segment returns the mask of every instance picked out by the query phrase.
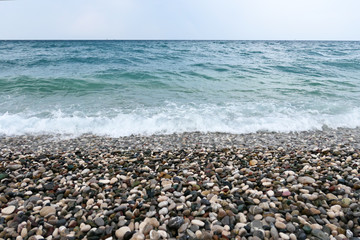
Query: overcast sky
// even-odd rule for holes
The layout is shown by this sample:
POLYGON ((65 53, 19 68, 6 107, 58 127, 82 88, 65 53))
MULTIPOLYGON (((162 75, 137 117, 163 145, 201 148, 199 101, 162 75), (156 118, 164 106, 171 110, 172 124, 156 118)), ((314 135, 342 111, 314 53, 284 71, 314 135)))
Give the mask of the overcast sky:
POLYGON ((0 1, 0 39, 209 39, 300 40, 360 40, 360 0, 14 0, 12 1, 0 1))

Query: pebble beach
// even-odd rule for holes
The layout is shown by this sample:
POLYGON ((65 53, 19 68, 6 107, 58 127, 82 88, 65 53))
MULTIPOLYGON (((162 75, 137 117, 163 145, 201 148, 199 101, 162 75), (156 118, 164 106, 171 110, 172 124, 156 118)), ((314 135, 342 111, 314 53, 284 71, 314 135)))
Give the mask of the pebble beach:
POLYGON ((202 133, 198 132, 163 135, 142 136, 138 135, 116 138, 87 135, 72 137, 40 135, 4 136, 0 137, 0 239, 135 239, 250 239, 254 240, 271 239, 298 240, 360 239, 360 128, 341 128, 316 131, 282 133, 272 132, 260 132, 248 134, 202 133))

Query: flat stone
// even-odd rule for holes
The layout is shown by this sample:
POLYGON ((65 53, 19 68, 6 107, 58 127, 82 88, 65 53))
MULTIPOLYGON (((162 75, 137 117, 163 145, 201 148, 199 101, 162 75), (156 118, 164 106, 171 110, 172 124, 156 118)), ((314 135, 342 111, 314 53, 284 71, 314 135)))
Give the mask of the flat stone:
POLYGON ((202 227, 206 224, 204 222, 200 220, 195 219, 191 221, 191 224, 198 225, 196 226, 202 227))
POLYGON ((110 182, 111 181, 106 179, 103 179, 99 180, 99 183, 104 184, 109 184, 110 182))
POLYGON ((287 231, 293 233, 291 232, 295 232, 296 228, 291 222, 290 222, 286 224, 286 227, 287 231))
POLYGON ((261 221, 259 220, 254 220, 256 221, 252 221, 251 224, 251 228, 256 229, 262 229, 263 227, 263 225, 261 221))
POLYGON ((286 229, 286 224, 279 221, 276 221, 275 224, 276 228, 281 229, 286 229))
POLYGON ((11 214, 15 211, 16 207, 14 206, 9 206, 7 207, 2 209, 1 212, 3 214, 10 215, 11 214))
POLYGON ((54 215, 56 214, 56 209, 54 207, 48 206, 43 207, 40 211, 40 216, 45 217, 45 216, 54 215))
POLYGON ((159 203, 158 206, 160 208, 162 208, 168 206, 169 202, 168 204, 168 201, 163 201, 159 203))
POLYGON ((322 231, 318 229, 313 229, 311 233, 314 236, 322 240, 330 240, 329 236, 325 233, 322 231))
POLYGON ((305 177, 299 177, 298 180, 300 183, 305 184, 310 184, 315 183, 315 179, 312 178, 307 176, 303 176, 305 177))
POLYGON ((285 240, 289 240, 290 238, 287 234, 280 232, 279 235, 281 239, 285 240))
POLYGON ((91 227, 91 226, 87 224, 84 224, 80 226, 80 231, 82 232, 86 232, 90 231, 91 227))
POLYGON ((283 197, 286 197, 291 196, 291 192, 289 191, 283 191, 282 194, 283 197))
POLYGON ((13 171, 14 171, 19 169, 23 166, 19 164, 11 164, 13 165, 8 165, 7 168, 13 171))
POLYGON ((285 180, 288 182, 293 182, 295 179, 296 178, 292 175, 290 176, 285 180))
POLYGON ((94 220, 94 221, 97 226, 104 226, 104 224, 105 224, 103 219, 99 217, 94 220))
POLYGON ((264 211, 263 210, 261 207, 257 206, 251 206, 249 210, 251 214, 256 215, 256 214, 260 214, 264 211))
POLYGON ((85 175, 89 173, 90 171, 90 169, 85 169, 80 173, 83 175, 85 175))
POLYGON ((326 197, 330 200, 337 200, 338 199, 334 194, 330 193, 326 194, 326 197))
POLYGON ((270 232, 270 233, 274 240, 278 240, 279 239, 279 235, 278 231, 275 227, 271 227, 270 232))

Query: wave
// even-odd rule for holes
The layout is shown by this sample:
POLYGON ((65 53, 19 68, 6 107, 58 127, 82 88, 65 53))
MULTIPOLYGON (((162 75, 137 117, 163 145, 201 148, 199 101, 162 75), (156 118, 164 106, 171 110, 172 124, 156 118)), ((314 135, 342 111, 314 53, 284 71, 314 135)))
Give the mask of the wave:
POLYGON ((337 128, 341 127, 354 128, 360 126, 360 108, 354 109, 346 113, 332 114, 326 114, 315 111, 299 111, 294 109, 286 108, 275 110, 269 110, 265 114, 259 111, 250 112, 238 111, 232 106, 217 107, 213 106, 201 107, 203 108, 177 107, 170 107, 159 109, 139 109, 135 111, 127 112, 118 111, 116 115, 112 117, 99 113, 97 115, 87 116, 83 113, 65 114, 59 110, 52 113, 51 116, 42 117, 38 114, 29 115, 4 113, 0 117, 0 135, 6 135, 10 136, 28 134, 34 135, 47 134, 59 134, 77 136, 84 134, 95 134, 95 135, 116 137, 134 135, 167 134, 198 131, 203 132, 222 132, 240 134, 261 131, 289 132, 294 131, 320 130, 325 126, 332 128, 337 128))

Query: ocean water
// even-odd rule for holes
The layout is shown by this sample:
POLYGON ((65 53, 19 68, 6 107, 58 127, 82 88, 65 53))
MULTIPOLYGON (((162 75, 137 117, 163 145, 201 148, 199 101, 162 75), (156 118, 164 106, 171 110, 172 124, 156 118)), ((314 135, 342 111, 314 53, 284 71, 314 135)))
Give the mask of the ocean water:
POLYGON ((321 129, 325 126, 330 128, 347 127, 353 128, 360 126, 360 42, 272 41, 0 41, 0 135, 41 134, 68 134, 76 136, 87 132, 98 135, 123 136, 134 134, 165 134, 194 131, 213 132, 246 133, 260 131, 276 131, 285 132, 321 129))

